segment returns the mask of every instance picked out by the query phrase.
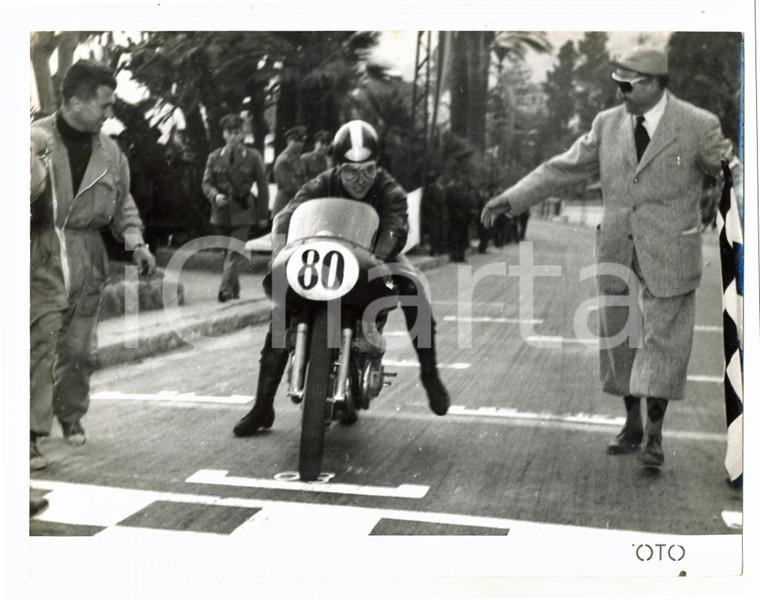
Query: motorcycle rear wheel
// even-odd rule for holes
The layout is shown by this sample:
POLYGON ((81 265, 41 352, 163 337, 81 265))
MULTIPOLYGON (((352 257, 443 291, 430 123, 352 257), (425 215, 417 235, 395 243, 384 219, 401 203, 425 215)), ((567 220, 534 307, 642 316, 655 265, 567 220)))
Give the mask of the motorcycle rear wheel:
POLYGON ((331 363, 331 353, 327 344, 327 311, 323 307, 316 311, 312 323, 310 335, 307 372, 304 393, 299 461, 299 474, 302 481, 314 481, 320 476, 324 449, 325 427, 329 378, 331 363))

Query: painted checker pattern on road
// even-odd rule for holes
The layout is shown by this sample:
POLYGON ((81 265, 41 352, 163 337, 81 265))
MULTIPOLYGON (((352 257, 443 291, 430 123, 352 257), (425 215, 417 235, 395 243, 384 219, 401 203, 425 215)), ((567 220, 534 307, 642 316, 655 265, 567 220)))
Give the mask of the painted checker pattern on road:
POLYGON ((159 500, 119 522, 117 526, 125 526, 155 528, 180 531, 192 531, 205 533, 230 534, 259 511, 259 508, 207 505, 159 500))
POLYGON ((419 536, 451 535, 458 536, 484 536, 488 535, 505 536, 509 534, 509 529, 503 528, 496 528, 451 524, 423 522, 419 521, 415 522, 404 520, 381 518, 369 534, 375 536, 406 536, 410 535, 419 536))
POLYGON ((299 502, 276 501, 140 490, 73 483, 32 480, 32 489, 45 491, 51 507, 30 520, 30 536, 93 536, 97 535, 120 536, 118 532, 127 529, 146 529, 158 531, 245 537, 261 535, 304 533, 327 536, 337 534, 356 536, 381 535, 507 535, 512 523, 503 519, 450 514, 325 505, 299 502), (90 510, 95 505, 107 507, 101 512, 90 510))

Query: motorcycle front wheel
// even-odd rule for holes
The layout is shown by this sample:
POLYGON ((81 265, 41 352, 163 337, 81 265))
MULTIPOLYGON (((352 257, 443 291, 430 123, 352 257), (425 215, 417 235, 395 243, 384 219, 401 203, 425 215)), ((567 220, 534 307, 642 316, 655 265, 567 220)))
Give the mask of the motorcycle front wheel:
POLYGON ((308 355, 308 363, 304 393, 299 461, 299 474, 302 481, 314 481, 320 476, 324 447, 326 411, 331 360, 331 353, 327 344, 327 312, 325 308, 319 308, 314 315, 311 328, 308 355))

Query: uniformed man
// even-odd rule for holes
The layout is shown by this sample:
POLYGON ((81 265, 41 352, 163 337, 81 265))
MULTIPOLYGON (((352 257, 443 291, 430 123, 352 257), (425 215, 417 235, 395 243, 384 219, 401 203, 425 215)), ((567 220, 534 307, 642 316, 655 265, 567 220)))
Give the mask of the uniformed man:
POLYGON ((272 211, 272 219, 278 214, 295 195, 307 179, 305 167, 301 157, 306 137, 306 129, 300 125, 287 130, 285 134, 287 146, 274 162, 274 177, 277 187, 277 191, 272 211))
POLYGON ((218 234, 230 239, 230 245, 227 249, 218 296, 219 303, 240 297, 239 272, 247 258, 230 247, 236 241, 247 242, 252 226, 266 227, 268 223, 268 211, 269 193, 263 161, 258 151, 243 144, 243 120, 238 114, 229 114, 219 120, 226 146, 213 151, 208 157, 202 184, 203 193, 212 205, 210 222, 218 234), (256 185, 256 194, 251 190, 256 185))

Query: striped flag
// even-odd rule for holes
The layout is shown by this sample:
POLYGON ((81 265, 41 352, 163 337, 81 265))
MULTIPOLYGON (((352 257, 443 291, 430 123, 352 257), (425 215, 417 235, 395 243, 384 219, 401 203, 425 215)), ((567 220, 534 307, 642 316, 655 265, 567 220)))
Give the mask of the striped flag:
POLYGON ((719 206, 717 221, 720 233, 719 237, 723 291, 723 319, 725 367, 724 384, 728 436, 725 463, 731 486, 741 487, 743 474, 743 273, 743 241, 740 215, 736 194, 732 184, 732 175, 728 164, 724 160, 722 164, 725 180, 719 206))

